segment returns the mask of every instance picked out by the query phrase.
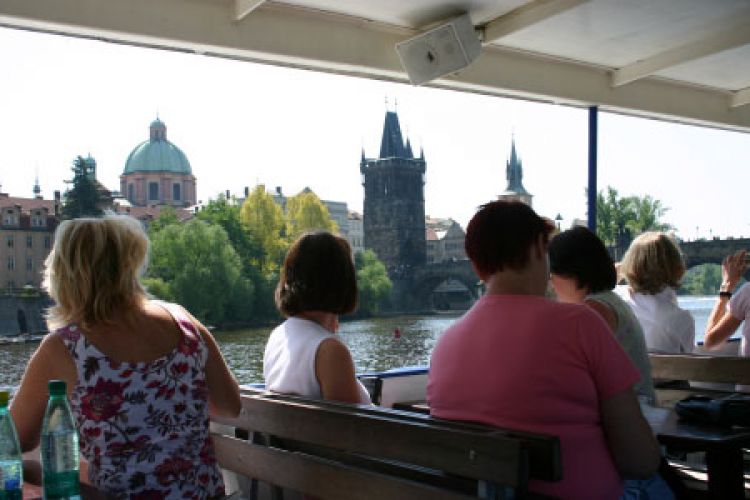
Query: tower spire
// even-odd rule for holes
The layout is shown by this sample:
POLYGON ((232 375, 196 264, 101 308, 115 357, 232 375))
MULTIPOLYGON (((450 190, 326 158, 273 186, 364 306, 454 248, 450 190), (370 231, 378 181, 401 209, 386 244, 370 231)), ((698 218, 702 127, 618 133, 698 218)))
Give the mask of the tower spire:
POLYGON ((35 198, 41 198, 41 189, 39 181, 38 172, 38 167, 36 170, 35 179, 35 183, 33 189, 33 191, 35 198))
POLYGON ((403 138, 397 113, 392 111, 386 111, 379 158, 383 158, 396 157, 401 158, 405 157, 405 151, 403 138))

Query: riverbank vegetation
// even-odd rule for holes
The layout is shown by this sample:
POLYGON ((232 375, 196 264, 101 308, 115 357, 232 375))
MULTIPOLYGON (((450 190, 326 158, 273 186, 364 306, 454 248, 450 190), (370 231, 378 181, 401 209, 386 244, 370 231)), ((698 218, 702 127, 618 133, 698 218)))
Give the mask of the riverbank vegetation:
MULTIPOLYGON (((331 220, 327 209, 314 193, 306 191, 288 199, 286 212, 262 186, 257 186, 242 203, 221 195, 201 209, 194 218, 186 222, 180 222, 174 210, 166 209, 150 224, 151 258, 148 273, 144 281, 150 293, 157 297, 178 302, 206 323, 227 328, 279 321, 273 298, 279 270, 288 246, 299 235, 306 231, 317 230, 338 231, 335 223, 331 220)), ((361 290, 359 316, 376 315, 390 295, 391 284, 383 265, 371 250, 355 256, 358 284, 361 290)))

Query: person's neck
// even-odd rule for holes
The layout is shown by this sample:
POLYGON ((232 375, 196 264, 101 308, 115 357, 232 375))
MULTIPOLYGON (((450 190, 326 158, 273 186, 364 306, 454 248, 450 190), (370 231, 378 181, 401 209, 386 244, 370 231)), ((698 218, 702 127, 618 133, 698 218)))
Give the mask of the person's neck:
POLYGON ((297 317, 315 322, 325 329, 332 333, 337 333, 339 324, 337 314, 323 311, 304 311, 296 315, 297 317))
POLYGON ((537 282, 532 272, 525 270, 519 271, 508 269, 509 270, 498 271, 485 279, 486 289, 486 294, 491 295, 520 295, 545 296, 545 287, 537 282))

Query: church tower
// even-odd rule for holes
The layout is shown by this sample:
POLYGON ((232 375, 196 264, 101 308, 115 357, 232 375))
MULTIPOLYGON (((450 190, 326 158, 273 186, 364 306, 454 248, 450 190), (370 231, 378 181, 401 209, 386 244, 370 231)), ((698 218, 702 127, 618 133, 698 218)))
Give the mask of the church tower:
POLYGON ((512 142, 510 158, 506 164, 506 178, 508 183, 505 191, 497 197, 499 200, 512 201, 520 201, 530 206, 532 205, 532 199, 533 195, 526 191, 522 183, 523 174, 522 167, 522 163, 516 152, 515 141, 513 137, 512 142))
POLYGON ((384 263, 391 278, 398 278, 406 275, 413 267, 424 265, 426 261, 425 215, 424 202, 424 177, 426 165, 423 151, 418 159, 414 157, 410 140, 404 142, 397 113, 393 111, 386 111, 379 158, 366 159, 363 151, 360 168, 364 192, 364 205, 363 224, 365 248, 372 249, 384 263))

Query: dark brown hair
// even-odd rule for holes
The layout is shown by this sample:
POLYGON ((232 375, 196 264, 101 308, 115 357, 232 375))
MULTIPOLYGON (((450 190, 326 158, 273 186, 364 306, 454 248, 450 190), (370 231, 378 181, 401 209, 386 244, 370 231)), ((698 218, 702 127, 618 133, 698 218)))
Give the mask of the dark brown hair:
POLYGON ((611 290, 615 287, 617 280, 614 263, 603 242, 592 231, 582 226, 576 226, 553 237, 549 245, 550 271, 557 275, 575 279, 578 288, 587 288, 590 294, 611 290))
POLYGON ((554 229, 554 224, 538 215, 526 204, 516 201, 494 201, 481 206, 468 225, 465 241, 465 250, 480 275, 487 276, 506 269, 520 270, 528 264, 530 248, 541 234, 547 243, 549 235, 554 229))
POLYGON ((314 232, 303 234, 293 243, 287 253, 275 293, 275 299, 278 310, 286 317, 294 316, 304 311, 321 311, 339 314, 351 313, 356 309, 358 298, 356 276, 349 243, 344 239, 326 232, 314 232))

